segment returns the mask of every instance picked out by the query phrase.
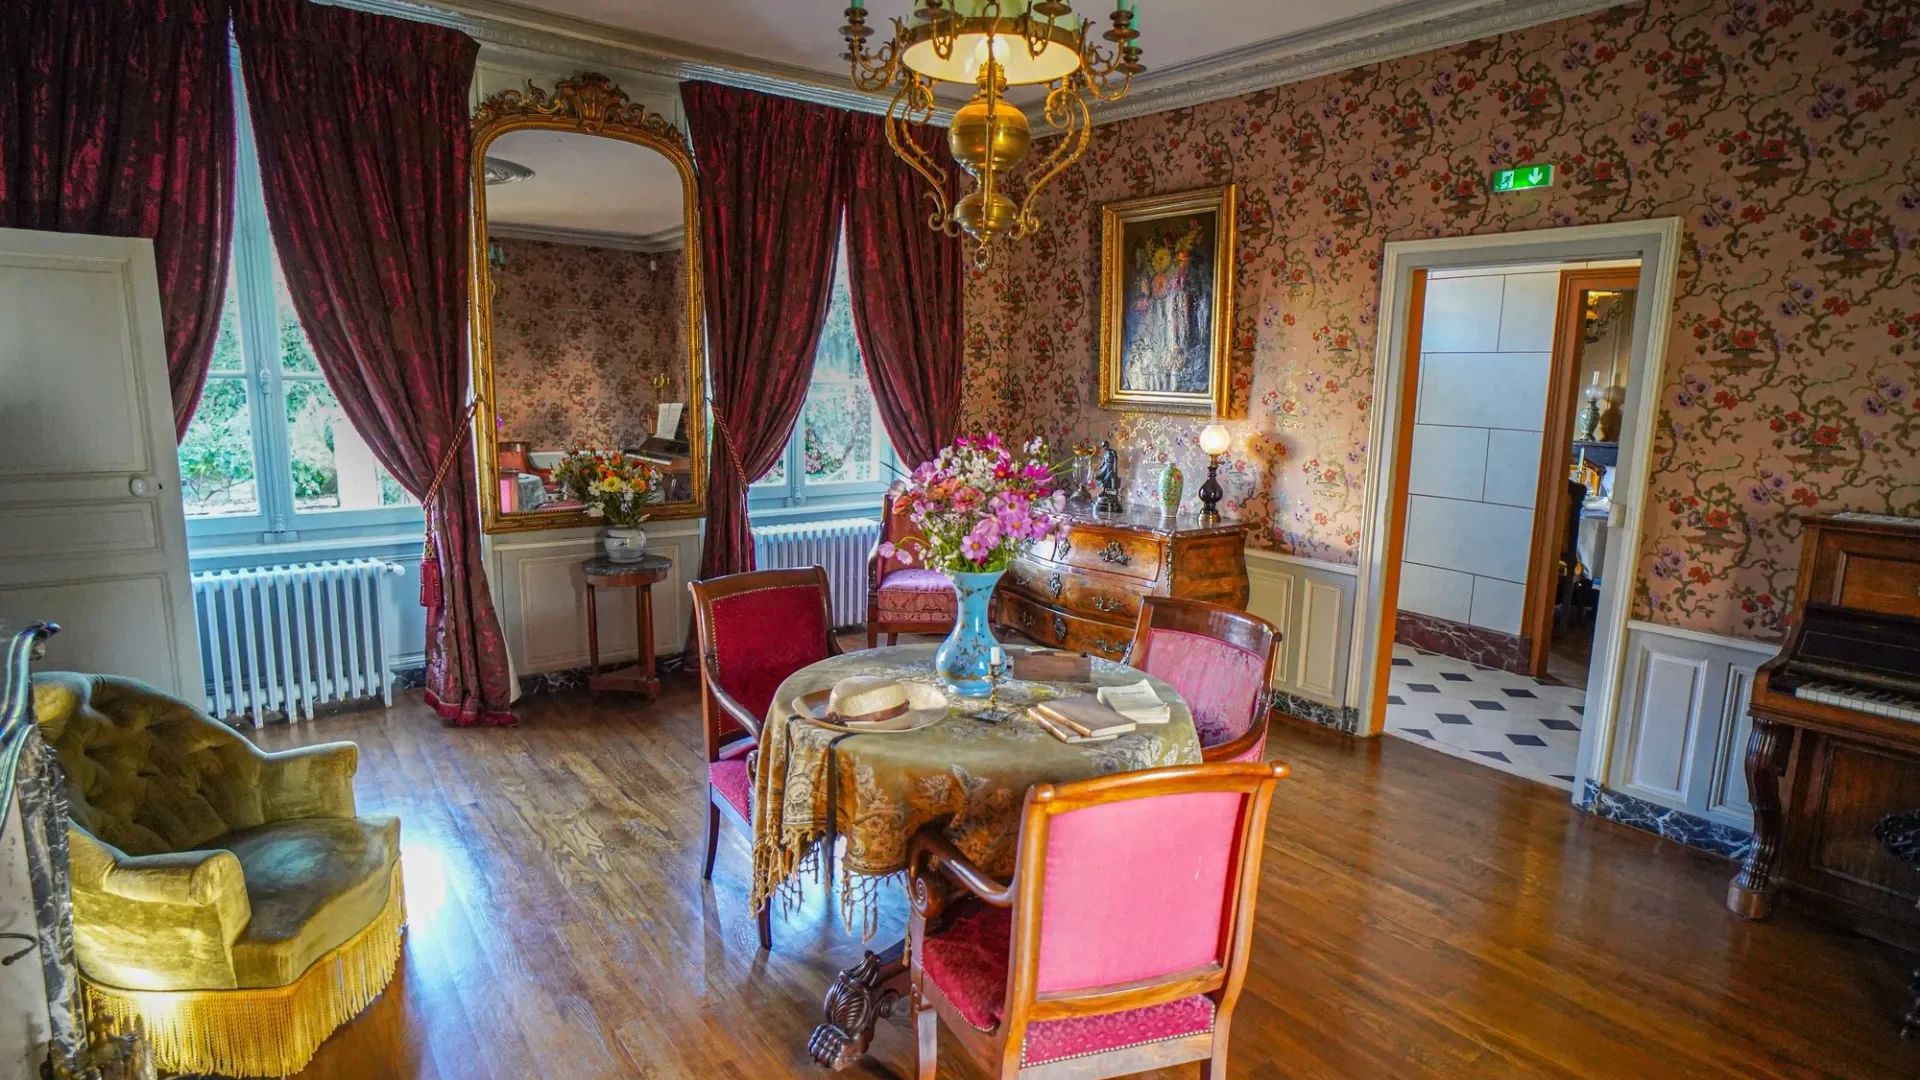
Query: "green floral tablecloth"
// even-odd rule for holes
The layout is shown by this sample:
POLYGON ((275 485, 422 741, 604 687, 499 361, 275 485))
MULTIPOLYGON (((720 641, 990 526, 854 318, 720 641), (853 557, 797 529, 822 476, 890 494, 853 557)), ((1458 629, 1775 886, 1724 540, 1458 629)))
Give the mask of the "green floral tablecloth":
MULTIPOLYGON (((858 734, 841 738, 832 755, 838 772, 836 830, 847 842, 840 876, 845 916, 872 931, 876 883, 905 869, 907 842, 926 823, 947 818, 946 834, 964 854, 988 871, 1004 877, 1012 872, 1020 808, 1030 786, 1201 761, 1200 749, 1188 707, 1170 686, 1131 667, 1095 658, 1090 683, 1043 683, 1009 680, 1001 685, 998 702, 1016 715, 996 724, 972 718, 986 708, 986 699, 953 699, 944 719, 911 732, 858 734), (1091 693, 1096 686, 1135 682, 1148 677, 1163 700, 1174 704, 1168 724, 1146 726, 1110 741, 1067 745, 1019 713, 1020 707, 1046 698, 1091 693)), ((827 749, 841 733, 794 717, 793 700, 849 676, 877 674, 939 686, 932 664, 935 645, 885 647, 834 657, 800 670, 779 686, 768 712, 759 749, 754 795, 754 903, 756 908, 781 893, 793 898, 801 869, 813 858, 826 831, 827 749)))

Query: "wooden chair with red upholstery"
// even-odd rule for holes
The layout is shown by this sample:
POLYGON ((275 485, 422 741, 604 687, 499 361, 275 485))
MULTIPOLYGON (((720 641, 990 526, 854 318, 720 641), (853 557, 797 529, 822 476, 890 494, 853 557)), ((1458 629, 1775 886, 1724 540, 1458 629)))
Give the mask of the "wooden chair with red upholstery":
POLYGON ((908 540, 918 540, 919 534, 910 514, 910 504, 890 491, 883 497, 881 537, 868 557, 867 647, 874 648, 881 633, 888 635, 888 644, 895 644, 899 633, 950 634, 957 618, 957 601, 953 584, 943 573, 923 567, 908 540), (889 544, 908 555, 908 562, 880 555, 881 545, 889 544))
POLYGON ((1265 826, 1273 789, 1288 767, 1264 762, 1186 766, 1117 774, 1063 785, 1036 785, 1025 797, 1013 881, 999 883, 970 862, 934 826, 916 836, 909 849, 909 947, 919 1080, 936 1076, 940 1023, 988 1076, 1007 1080, 1094 1080, 1200 1060, 1202 1078, 1224 1080, 1231 1018, 1246 975, 1265 826))
MULTIPOLYGON (((775 690, 793 672, 839 652, 831 632, 831 595, 824 569, 813 567, 746 572, 692 582, 689 586, 695 606, 702 688, 702 711, 709 782, 709 811, 702 877, 711 880, 721 820, 725 816, 746 833, 751 847, 754 750, 775 690)), ((771 948, 769 904, 756 914, 761 948, 771 948)))
POLYGON ((1271 684, 1282 634, 1268 620, 1244 611, 1202 601, 1151 597, 1144 599, 1128 655, 1129 664, 1170 684, 1190 705, 1206 762, 1262 760, 1268 728, 1266 691, 1271 684))

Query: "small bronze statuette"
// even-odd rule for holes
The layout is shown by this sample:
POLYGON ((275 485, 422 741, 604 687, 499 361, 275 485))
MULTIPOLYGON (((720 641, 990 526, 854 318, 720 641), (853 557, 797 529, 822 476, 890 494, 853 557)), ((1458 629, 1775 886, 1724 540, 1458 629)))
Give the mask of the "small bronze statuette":
POLYGON ((1101 444, 1100 463, 1094 479, 1100 484, 1100 493, 1093 508, 1098 512, 1118 513, 1124 508, 1119 496, 1121 481, 1116 450, 1104 439, 1101 444))

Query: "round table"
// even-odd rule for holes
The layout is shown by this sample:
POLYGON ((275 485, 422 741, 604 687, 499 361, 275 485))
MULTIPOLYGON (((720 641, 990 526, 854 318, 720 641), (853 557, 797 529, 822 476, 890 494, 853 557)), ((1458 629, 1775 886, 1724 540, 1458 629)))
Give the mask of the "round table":
MULTIPOLYGON (((880 675, 937 686, 932 644, 881 648, 831 657, 795 672, 776 689, 761 735, 754 784, 754 904, 770 903, 783 891, 791 896, 807 858, 831 858, 833 836, 847 840, 839 874, 845 912, 872 934, 880 884, 906 868, 907 843, 918 830, 939 820, 947 837, 975 864, 1003 879, 1012 873, 1022 807, 1029 787, 1114 773, 1201 762, 1201 753, 1189 708, 1171 686, 1136 669, 1096 657, 1087 683, 1052 683, 1005 679, 996 694, 1003 718, 984 720, 988 699, 952 698, 946 716, 916 731, 844 733, 795 716, 793 700, 852 675, 880 675), (1056 739, 1024 714, 1023 706, 1049 698, 1093 693, 1097 687, 1144 680, 1173 708, 1167 724, 1146 725, 1109 741, 1069 744, 1056 739)), ((905 966, 898 956, 868 954, 861 964, 842 972, 827 995, 828 1022, 816 1031, 809 1049, 820 1063, 842 1067, 863 1053, 875 1020, 892 1007, 905 966), (858 1017, 857 1031, 846 1027, 848 1017, 858 1017)))
POLYGON ((670 560, 658 555, 643 555, 639 560, 619 561, 603 555, 589 560, 582 567, 586 588, 590 672, 588 682, 590 694, 597 698, 599 690, 636 691, 657 699, 661 688, 655 667, 651 585, 665 579, 672 567, 670 560), (600 668, 596 587, 630 587, 636 590, 636 640, 638 655, 635 663, 601 672, 600 668))

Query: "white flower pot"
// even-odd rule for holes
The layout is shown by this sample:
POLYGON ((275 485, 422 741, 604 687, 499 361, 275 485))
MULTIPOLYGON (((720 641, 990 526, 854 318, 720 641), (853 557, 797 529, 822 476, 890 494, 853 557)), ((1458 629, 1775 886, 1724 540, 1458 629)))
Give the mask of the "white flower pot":
POLYGON ((646 533, 640 527, 626 528, 608 527, 603 534, 603 545, 608 558, 616 562, 637 562, 644 556, 647 539, 646 533))

